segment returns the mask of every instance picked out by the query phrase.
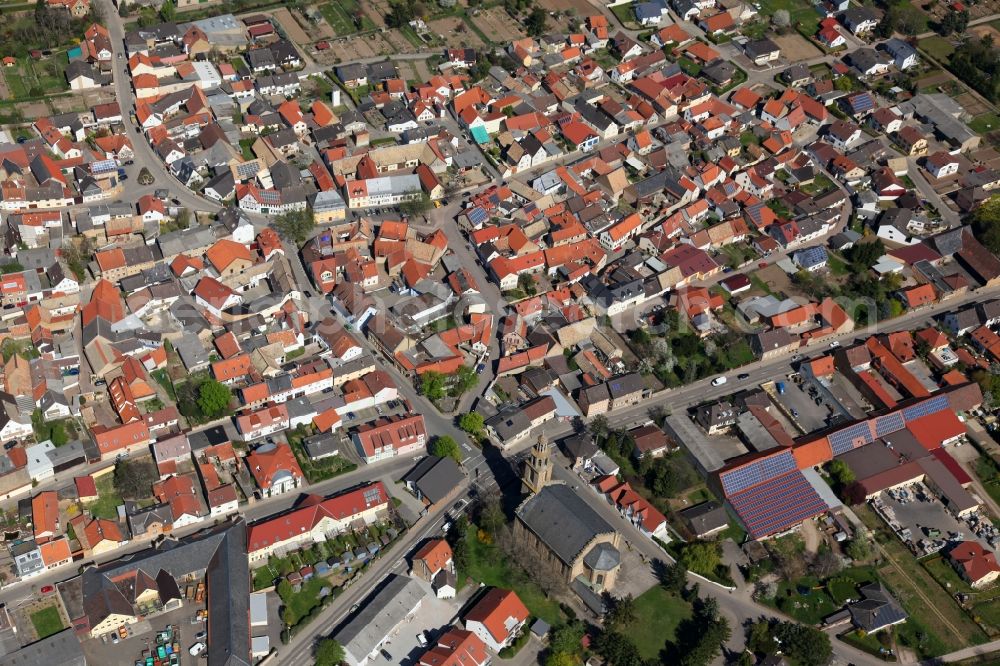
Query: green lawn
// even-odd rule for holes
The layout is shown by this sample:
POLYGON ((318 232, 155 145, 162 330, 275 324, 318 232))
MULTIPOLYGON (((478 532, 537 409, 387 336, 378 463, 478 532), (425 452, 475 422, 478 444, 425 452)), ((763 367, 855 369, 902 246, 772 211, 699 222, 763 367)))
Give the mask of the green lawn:
POLYGON ((117 519, 117 508, 122 502, 121 496, 114 487, 113 480, 113 474, 107 474, 96 480, 96 485, 99 497, 97 501, 89 503, 86 508, 94 517, 114 520, 117 519))
POLYGON ((835 186, 827 176, 819 172, 811 183, 801 186, 800 189, 807 194, 814 195, 819 195, 832 190, 835 186))
POLYGON ((811 35, 817 31, 820 18, 819 14, 808 0, 760 0, 760 15, 769 17, 781 8, 788 11, 791 19, 792 25, 801 31, 811 35))
POLYGON ((918 41, 918 47, 923 50, 934 59, 945 65, 954 51, 954 47, 949 39, 939 36, 932 36, 918 41))
POLYGON ((666 641, 674 639, 676 627, 684 619, 690 617, 691 611, 690 604, 679 597, 665 590, 658 584, 635 599, 636 620, 623 632, 632 638, 642 657, 648 661, 657 661, 666 641))
POLYGON ((60 617, 58 610, 55 606, 49 606, 31 615, 31 621, 40 639, 57 633, 65 628, 60 617))
POLYGON ((849 268, 847 262, 841 257, 839 255, 832 252, 828 252, 828 267, 833 275, 838 276, 847 275, 849 272, 849 268))
POLYGON ((319 10, 333 30, 340 36, 349 35, 359 31, 375 30, 375 25, 366 14, 361 13, 360 28, 355 22, 354 17, 359 10, 356 0, 338 0, 334 2, 329 2, 319 6, 319 10))
POLYGON ((618 19, 626 28, 639 26, 634 13, 634 3, 627 3, 611 6, 610 8, 618 19))
POLYGON ((548 598, 539 586, 530 579, 526 573, 517 568, 497 546, 480 542, 476 536, 477 529, 474 525, 470 525, 468 534, 469 548, 467 571, 461 573, 484 585, 514 590, 533 616, 544 620, 552 626, 557 626, 563 624, 563 613, 556 600, 548 598))
POLYGON ((308 581, 302 584, 299 592, 293 592, 282 598, 283 605, 291 611, 289 624, 294 626, 309 614, 312 609, 320 604, 319 591, 329 583, 322 577, 314 577, 308 581))
POLYGON ((938 583, 952 594, 959 592, 968 593, 974 591, 941 556, 936 556, 929 559, 922 561, 922 565, 927 571, 938 583))
POLYGON ((176 396, 173 385, 165 369, 158 369, 150 373, 154 380, 161 385, 171 400, 176 400, 176 396))
POLYGON ((979 134, 983 134, 1000 129, 1000 116, 994 113, 985 113, 977 116, 968 123, 969 127, 979 134))

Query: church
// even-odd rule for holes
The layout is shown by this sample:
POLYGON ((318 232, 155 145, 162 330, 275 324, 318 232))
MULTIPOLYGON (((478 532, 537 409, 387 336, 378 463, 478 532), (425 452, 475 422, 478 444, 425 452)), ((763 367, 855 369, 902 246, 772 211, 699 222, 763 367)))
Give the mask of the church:
POLYGON ((564 483, 552 482, 552 467, 551 452, 544 437, 540 436, 526 463, 522 479, 524 490, 530 494, 515 511, 514 533, 516 541, 525 547, 547 556, 548 560, 560 570, 570 586, 579 592, 581 587, 592 593, 600 594, 613 588, 621 565, 620 534, 583 499, 564 483))

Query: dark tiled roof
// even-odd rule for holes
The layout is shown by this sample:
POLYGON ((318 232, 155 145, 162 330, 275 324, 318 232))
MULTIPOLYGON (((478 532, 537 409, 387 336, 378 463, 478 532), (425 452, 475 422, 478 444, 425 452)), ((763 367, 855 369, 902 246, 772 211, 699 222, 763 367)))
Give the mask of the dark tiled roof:
POLYGON ((523 502, 517 509, 518 518, 567 565, 571 565, 586 547, 597 535, 613 533, 615 529, 608 523, 566 485, 555 484, 547 486, 523 502))

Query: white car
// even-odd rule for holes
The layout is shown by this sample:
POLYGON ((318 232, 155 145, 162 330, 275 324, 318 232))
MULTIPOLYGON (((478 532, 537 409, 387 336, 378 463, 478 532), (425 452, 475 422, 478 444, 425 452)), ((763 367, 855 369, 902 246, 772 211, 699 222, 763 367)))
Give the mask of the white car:
POLYGON ((720 386, 726 383, 728 380, 726 376, 720 376, 712 381, 712 386, 720 386))
POLYGON ((833 341, 829 343, 829 348, 836 348, 841 346, 841 345, 840 341, 836 340, 833 341))
POLYGON ((205 643, 199 641, 190 647, 189 652, 192 656, 198 656, 206 647, 205 643))

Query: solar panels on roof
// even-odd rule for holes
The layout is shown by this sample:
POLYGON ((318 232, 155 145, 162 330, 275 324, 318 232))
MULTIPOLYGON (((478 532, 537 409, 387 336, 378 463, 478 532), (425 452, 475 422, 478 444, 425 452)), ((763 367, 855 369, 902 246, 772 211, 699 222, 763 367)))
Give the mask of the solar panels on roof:
POLYGON ((238 176, 242 179, 249 179, 255 176, 259 169, 259 165, 253 161, 240 164, 236 166, 238 176))
POLYGON ((857 424, 850 426, 832 434, 828 438, 834 455, 839 455, 865 444, 871 443, 872 439, 870 429, 867 422, 862 422, 857 424))
POLYGON ((763 483, 776 476, 796 469, 795 458, 789 449, 778 454, 766 457, 725 473, 719 476, 727 497, 745 490, 755 485, 763 483))
POLYGON ((95 175, 107 173, 111 173, 117 170, 117 162, 113 159, 109 159, 105 160, 93 161, 90 166, 91 173, 95 175))
POLYGON ((876 436, 880 438, 897 431, 902 430, 905 426, 905 421, 902 413, 896 412, 875 419, 876 431, 876 436))
POLYGON ((489 220, 489 216, 483 208, 479 207, 472 208, 467 215, 469 221, 475 225, 480 225, 489 220))
POLYGON ((796 470, 771 479, 728 499, 750 533, 757 539, 785 531, 802 521, 817 515, 826 510, 827 506, 800 471, 796 470))
POLYGON ((905 408, 902 412, 904 418, 909 421, 941 411, 948 407, 948 401, 946 395, 939 395, 912 406, 905 408))

